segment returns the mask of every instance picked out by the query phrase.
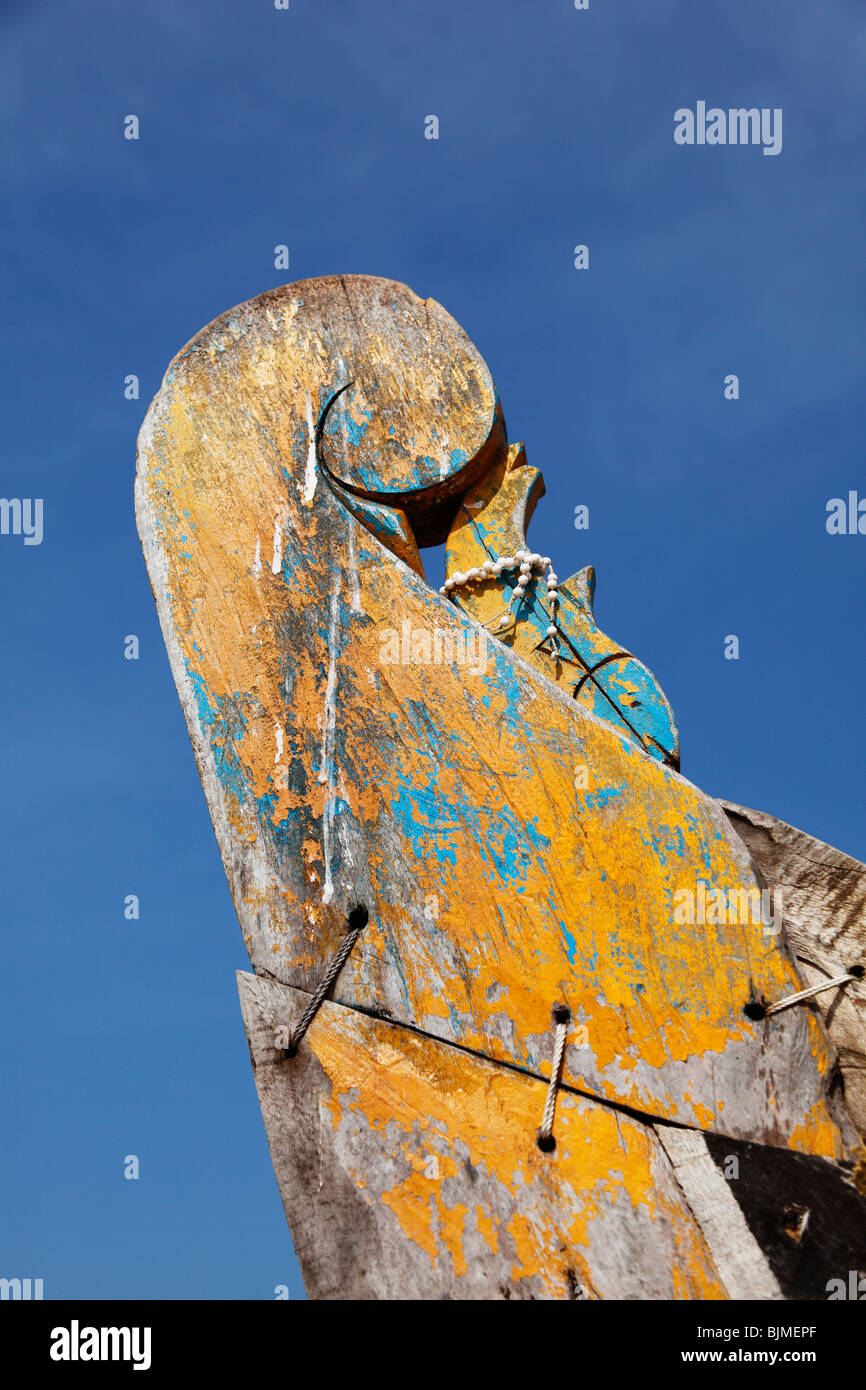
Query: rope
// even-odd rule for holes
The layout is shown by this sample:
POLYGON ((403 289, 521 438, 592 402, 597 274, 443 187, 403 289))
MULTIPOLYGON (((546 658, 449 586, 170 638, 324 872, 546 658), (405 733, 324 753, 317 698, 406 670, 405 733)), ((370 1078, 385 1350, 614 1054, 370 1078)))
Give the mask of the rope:
POLYGON ((288 1058, 296 1056, 300 1043, 326 997, 368 920, 368 913, 364 907, 352 909, 347 922, 348 931, 290 1037, 284 1049, 284 1057, 288 1058))
POLYGON ((562 1073, 569 1022, 571 1015, 566 1005, 556 1004, 552 1012, 553 1021, 556 1027, 551 1076, 540 1128, 537 1137, 538 1146, 544 1152, 552 1152, 556 1146, 553 1131, 557 1093, 562 1073))
POLYGON ((828 989, 838 987, 860 977, 847 973, 801 991, 765 1007, 765 1016, 768 1016, 790 1006, 807 1000, 828 989))

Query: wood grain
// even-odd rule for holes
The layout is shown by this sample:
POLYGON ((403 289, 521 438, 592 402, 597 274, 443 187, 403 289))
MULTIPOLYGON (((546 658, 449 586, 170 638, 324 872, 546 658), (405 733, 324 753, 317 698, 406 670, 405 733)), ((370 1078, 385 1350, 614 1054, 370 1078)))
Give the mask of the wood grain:
POLYGON ((329 1003, 322 1006, 297 1057, 287 1061, 275 1044, 276 1027, 296 1020, 307 999, 289 987, 239 972, 238 981, 245 1026, 274 1167, 308 1294, 313 1299, 719 1299, 728 1296, 653 1128, 584 1098, 561 1092, 557 1109, 555 1152, 544 1155, 535 1142, 546 1093, 546 1082, 408 1030, 329 1003))
MULTIPOLYGON (((138 523, 166 645, 248 951, 257 973, 311 991, 334 951, 348 907, 363 902, 372 919, 337 984, 338 1002, 416 1026, 439 1039, 536 1073, 550 1046, 550 1006, 562 999, 575 1019, 563 1073, 570 1087, 653 1117, 813 1153, 840 1156, 857 1137, 829 1083, 835 1059, 816 1011, 796 1009, 755 1025, 742 1012, 753 993, 777 999, 801 986, 783 943, 767 938, 759 921, 678 924, 674 903, 702 884, 734 891, 758 886, 749 856, 716 802, 580 706, 530 663, 496 643, 479 647, 479 624, 447 604, 350 514, 318 474, 313 446, 316 412, 346 378, 366 290, 356 277, 353 316, 343 312, 344 284, 334 277, 268 292, 205 328, 174 361, 140 431, 136 493, 138 523)), ((379 431, 375 487, 386 487, 392 447, 396 483, 391 499, 420 515, 423 493, 405 489, 406 451, 418 462, 433 436, 461 441, 470 462, 431 484, 435 509, 448 488, 464 488, 498 428, 495 399, 454 388, 415 409, 401 387, 394 397, 406 414, 400 434, 379 431)), ((402 310, 390 343, 381 285, 374 283, 378 347, 364 358, 366 400, 387 398, 390 361, 405 351, 402 310)), ((330 467, 352 471, 332 452, 330 467)))
MULTIPOLYGON (((805 985, 812 986, 866 965, 866 865, 769 814, 721 801, 731 823, 748 848, 759 873, 778 898, 787 935, 805 985)), ((837 1050, 848 1110, 861 1132, 866 1137, 866 981, 858 979, 841 988, 817 995, 810 1006, 821 1014, 837 1050)))
POLYGON ((735 1299, 779 1300, 783 1297, 777 1281, 735 1198, 733 1184, 725 1178, 710 1155, 705 1138, 699 1131, 659 1126, 656 1133, 671 1162, 679 1184, 699 1226, 730 1296, 735 1299))

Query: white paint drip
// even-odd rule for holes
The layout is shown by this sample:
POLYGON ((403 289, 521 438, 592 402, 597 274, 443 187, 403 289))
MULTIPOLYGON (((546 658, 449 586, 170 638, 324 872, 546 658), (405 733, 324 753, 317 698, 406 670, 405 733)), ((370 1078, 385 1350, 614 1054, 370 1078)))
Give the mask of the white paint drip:
POLYGON ((322 902, 323 906, 329 904, 333 899, 334 888, 331 870, 330 851, 331 826, 334 814, 335 798, 330 794, 324 807, 323 820, 323 854, 325 865, 325 881, 323 889, 322 902))
POLYGON ((312 401, 308 390, 305 394, 305 411, 308 434, 308 446, 302 499, 305 505, 310 505, 314 497, 317 483, 317 466, 315 440, 315 423, 313 419, 312 401))
POLYGON ((275 521, 273 544, 273 556, 271 565, 272 571, 275 575, 280 572, 282 565, 282 532, 281 521, 278 516, 275 521))
POLYGON ((350 584, 350 606, 353 613, 360 614, 362 610, 360 600, 359 580, 355 542, 356 529, 354 521, 350 516, 349 521, 348 548, 348 569, 350 584))
POLYGON ((261 572, 261 544, 260 539, 257 535, 256 545, 256 549, 253 568, 253 572, 257 577, 261 572))
POLYGON ((341 579, 339 570, 336 577, 336 585, 331 597, 328 642, 329 666, 322 725, 323 729, 321 763, 318 778, 319 784, 328 784, 329 794, 325 803, 323 817, 323 857, 325 869, 325 879, 322 902, 324 906, 332 901, 334 889, 331 866, 331 831, 335 810, 333 752, 333 744, 336 719, 336 647, 339 612, 338 603, 341 579))
POLYGON ((284 742, 284 731, 281 725, 275 723, 274 727, 276 744, 276 752, 274 762, 278 764, 283 754, 284 742))
POLYGON ((440 462, 440 479, 444 480, 448 476, 450 461, 448 450, 449 440, 448 435, 443 435, 440 444, 441 449, 440 462))

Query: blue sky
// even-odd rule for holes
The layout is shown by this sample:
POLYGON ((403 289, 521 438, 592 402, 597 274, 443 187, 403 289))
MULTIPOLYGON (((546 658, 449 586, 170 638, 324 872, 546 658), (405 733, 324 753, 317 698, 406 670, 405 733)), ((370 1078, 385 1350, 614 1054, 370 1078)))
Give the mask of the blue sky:
POLYGON ((294 0, 284 13, 265 0, 191 0, 119 6, 115 0, 8 0, 0 16, 5 187, 2 211, 4 437, 2 495, 44 498, 43 544, 0 535, 4 737, 2 997, 4 1143, 0 1157, 0 1275, 44 1278, 46 1297, 271 1298, 278 1283, 303 1294, 268 1157, 235 991, 234 972, 247 962, 156 619, 133 519, 134 437, 170 358, 201 326, 229 307, 286 280, 342 271, 390 276, 445 304, 485 354, 499 387, 512 440, 522 439, 548 485, 529 538, 565 574, 596 565, 598 623, 656 671, 680 720, 684 775, 708 791, 771 812, 865 860, 863 580, 866 536, 828 536, 825 503, 854 489, 865 498, 863 160, 866 17, 856 0, 596 1, 579 13, 570 0, 440 0, 435 6, 366 0, 294 0), (677 147, 673 111, 697 104, 783 108, 783 152, 770 158, 754 147, 677 147), (141 660, 123 660, 125 634, 140 636, 141 660), (123 399, 126 374, 141 377, 141 400, 123 399), (290 271, 274 270, 274 245, 289 245, 290 271), (590 270, 573 269, 575 244, 589 245, 590 270), (123 919, 128 893, 141 897, 140 921, 123 919), (128 1153, 140 1156, 140 1181, 122 1178, 128 1153), (577 504, 590 506, 590 531, 573 529, 577 504), (139 115, 141 139, 124 141, 123 120, 139 115), (726 635, 740 636, 740 660, 723 659, 726 635), (439 115, 440 140, 424 140, 426 115, 439 115), (740 400, 724 400, 727 374, 739 375, 740 400))

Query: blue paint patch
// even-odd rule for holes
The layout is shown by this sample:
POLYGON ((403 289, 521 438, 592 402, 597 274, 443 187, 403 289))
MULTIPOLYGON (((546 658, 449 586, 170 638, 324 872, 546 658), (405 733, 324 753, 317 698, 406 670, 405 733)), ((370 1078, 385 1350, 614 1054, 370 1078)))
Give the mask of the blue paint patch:
POLYGON ((560 930, 566 944, 566 953, 570 964, 574 964, 577 946, 574 936, 568 931, 564 923, 559 923, 560 930))
MULTIPOLYGON (((474 844, 483 862, 490 866, 500 882, 518 892, 524 891, 528 866, 536 860, 539 849, 548 847, 551 841, 539 831, 535 818, 524 822, 507 804, 489 808, 471 803, 461 794, 449 805, 444 800, 438 782, 438 767, 428 788, 420 788, 406 780, 392 804, 392 810, 416 857, 428 857, 440 864, 456 866, 459 844, 468 837, 474 844), (443 824, 443 809, 451 822, 443 824)), ((424 739, 424 713, 409 705, 405 710, 419 731, 419 738, 424 739)))
POLYGON ((298 823, 304 808, 287 808, 282 820, 278 821, 274 819, 278 799, 276 793, 268 793, 254 800, 261 822, 269 828, 276 844, 283 848, 294 841, 297 837, 295 832, 302 828, 298 823))
POLYGON ((599 788, 596 792, 587 792, 585 802, 588 808, 593 809, 603 809, 611 800, 622 795, 623 789, 619 787, 611 787, 599 788))
POLYGON ((233 795, 239 802, 243 801, 248 789, 243 770, 234 748, 235 740, 241 738, 246 729, 246 720, 240 707, 250 699, 246 696, 212 698, 200 674, 190 668, 187 663, 186 670, 192 683, 201 725, 208 738, 213 754, 217 776, 225 790, 233 795))
MULTIPOLYGON (((353 447, 358 447, 362 444, 365 433, 373 416, 372 406, 368 411, 354 404, 356 390, 350 390, 342 399, 346 404, 344 408, 338 412, 336 408, 330 412, 325 428, 325 435, 342 437, 344 431, 353 447), (348 412, 349 403, 364 416, 361 423, 356 422, 348 412)), ((327 400, 333 393, 328 391, 320 402, 320 412, 327 400)))
POLYGON ((467 819, 482 855, 493 863, 502 882, 513 885, 525 882, 527 864, 534 860, 540 848, 549 846, 550 841, 540 833, 534 820, 521 821, 510 807, 502 805, 494 813, 482 808, 467 807, 469 814, 467 819), (482 835, 480 820, 483 814, 487 822, 482 835))
MULTIPOLYGON (((670 826, 666 824, 660 824, 655 827, 653 836, 651 841, 644 841, 650 850, 660 861, 662 865, 666 865, 670 854, 681 860, 687 856, 687 848, 681 826, 670 826)), ((705 858, 705 866, 708 871, 709 865, 705 858)))
POLYGON ((432 858, 441 864, 449 863, 456 868, 456 854, 454 848, 447 843, 448 830, 436 822, 441 822, 443 808, 435 788, 424 789, 412 788, 407 785, 402 788, 391 809, 399 822, 404 835, 411 845, 415 856, 421 858, 432 858))
POLYGON ((300 573, 306 573, 307 566, 306 557, 299 551, 290 545, 283 548, 280 574, 287 586, 294 587, 295 577, 300 573))

